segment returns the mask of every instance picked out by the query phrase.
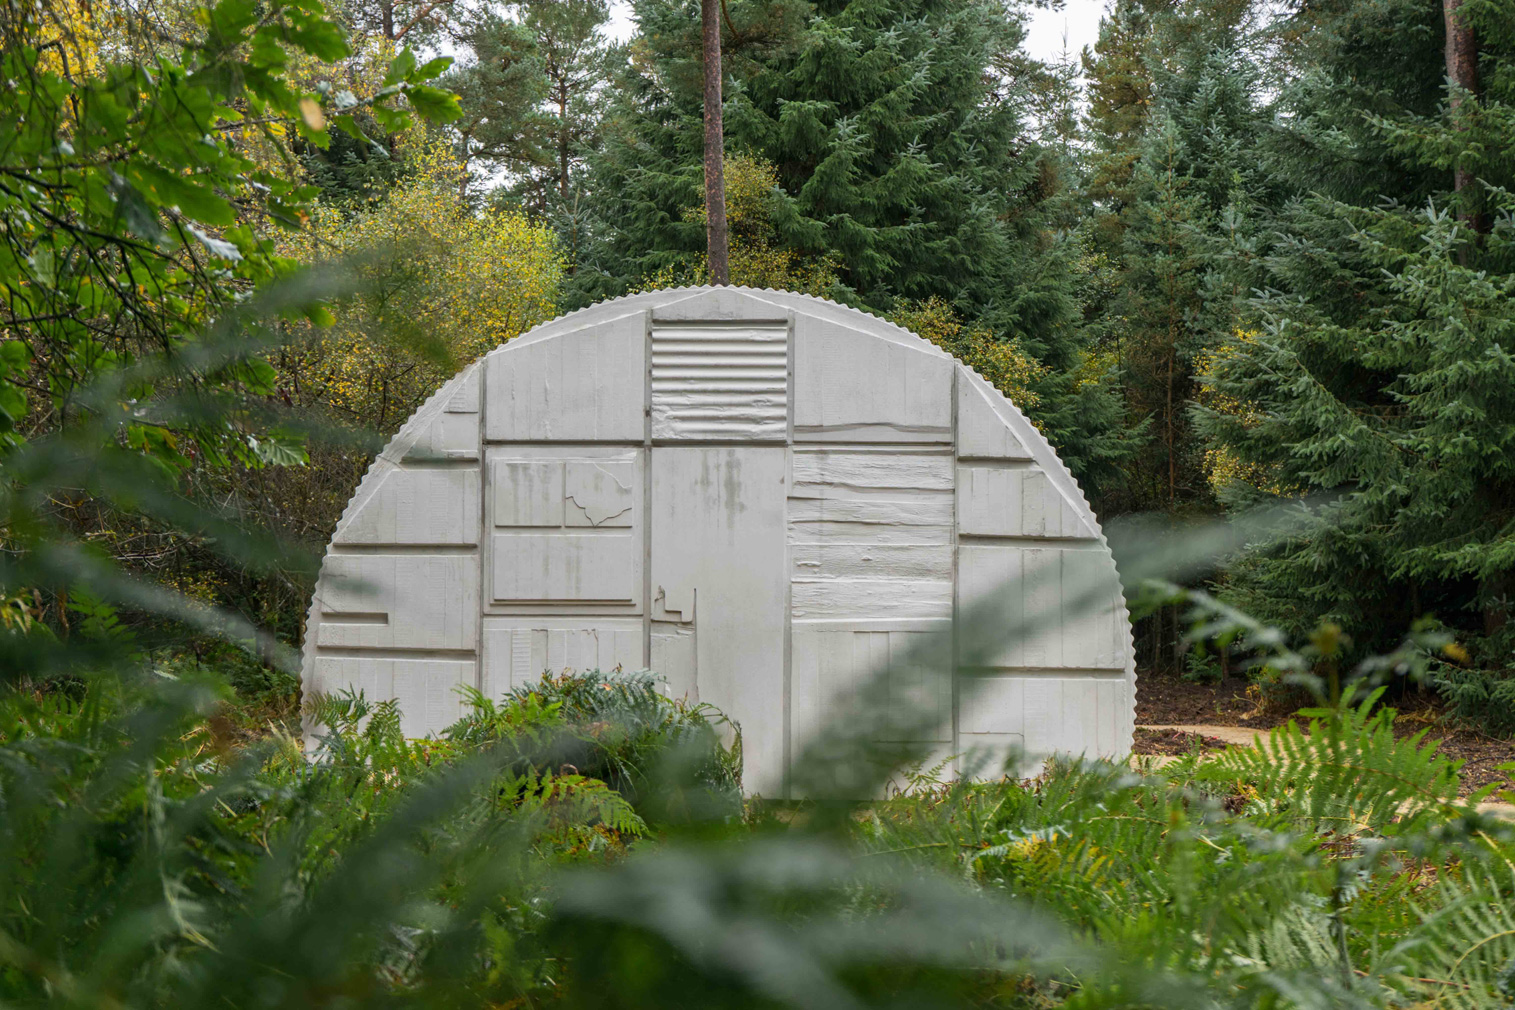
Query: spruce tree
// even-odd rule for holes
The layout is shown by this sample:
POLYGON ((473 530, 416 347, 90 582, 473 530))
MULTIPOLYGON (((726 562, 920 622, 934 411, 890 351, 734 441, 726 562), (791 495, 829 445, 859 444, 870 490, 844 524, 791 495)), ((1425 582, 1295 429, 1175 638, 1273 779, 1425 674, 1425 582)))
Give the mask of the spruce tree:
MULTIPOLYGON (((1123 455, 1118 399, 1087 362, 1080 339, 1074 270, 1081 248, 1053 217, 1049 202, 1066 185, 1057 155, 1037 143, 1027 110, 1033 103, 1012 78, 997 72, 1016 57, 1023 34, 1020 13, 998 0, 823 0, 806 11, 798 5, 753 1, 729 4, 723 57, 727 62, 726 140, 729 151, 772 164, 777 173, 772 225, 780 248, 806 261, 834 263, 837 283, 829 295, 885 314, 938 300, 1002 340, 1012 340, 1047 368, 1039 421, 1079 473, 1089 477, 1123 455)), ((594 169, 599 247, 573 284, 584 300, 620 292, 677 266, 703 244, 703 222, 687 214, 700 198, 699 100, 696 36, 698 5, 690 0, 640 0, 635 7, 640 29, 594 169)))
POLYGON ((1290 97, 1294 115, 1275 157, 1281 165, 1303 150, 1319 160, 1314 175, 1323 191, 1294 203, 1280 219, 1282 238, 1267 258, 1270 296, 1258 302, 1267 324, 1221 348, 1206 379, 1213 398, 1197 421, 1231 465, 1228 501, 1306 497, 1308 524, 1294 537, 1250 556, 1230 573, 1229 593, 1264 617, 1305 629, 1322 618, 1339 622, 1367 648, 1393 640, 1414 619, 1429 612, 1481 642, 1485 662, 1509 665, 1511 573, 1515 570, 1515 228, 1511 227, 1513 172, 1498 151, 1515 150, 1515 40, 1508 31, 1515 3, 1499 1, 1463 8, 1485 32, 1480 61, 1486 92, 1454 113, 1440 79, 1439 12, 1408 4, 1349 12, 1329 26, 1329 40, 1290 97), (1458 170, 1472 173, 1493 227, 1484 235, 1464 213, 1455 185, 1458 170), (1347 104, 1363 93, 1374 95, 1380 113, 1348 124, 1347 104), (1421 68, 1418 82, 1398 78, 1411 65, 1421 68))
POLYGON ((1186 419, 1194 391, 1194 369, 1209 348, 1247 320, 1246 299, 1258 274, 1259 219, 1282 195, 1265 174, 1258 155, 1270 120, 1248 7, 1224 0, 1194 0, 1176 5, 1120 0, 1105 19, 1097 47, 1084 58, 1091 79, 1088 123, 1093 143, 1085 189, 1092 206, 1082 228, 1101 268, 1091 279, 1105 290, 1085 320, 1093 339, 1119 361, 1130 417, 1147 423, 1149 439, 1127 466, 1122 489, 1108 504, 1127 509, 1183 512, 1209 506, 1204 450, 1186 419))

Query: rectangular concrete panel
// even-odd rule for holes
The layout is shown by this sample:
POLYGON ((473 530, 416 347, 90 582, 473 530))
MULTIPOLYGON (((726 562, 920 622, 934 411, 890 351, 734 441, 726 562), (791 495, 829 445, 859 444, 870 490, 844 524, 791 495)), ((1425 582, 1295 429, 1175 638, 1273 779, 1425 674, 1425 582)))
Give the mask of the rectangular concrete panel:
POLYGON ((885 542, 898 537, 894 542, 935 542, 934 538, 942 538, 941 542, 951 543, 954 507, 952 494, 889 498, 881 497, 791 497, 789 520, 793 525, 806 527, 805 538, 817 540, 827 537, 844 537, 862 535, 885 542))
POLYGON ((797 543, 793 545, 792 571, 795 578, 802 580, 823 576, 841 580, 938 581, 950 584, 953 552, 949 544, 906 544, 826 541, 818 543, 797 543))
POLYGON ((785 533, 786 451, 783 447, 666 447, 654 450, 651 463, 652 543, 650 579, 653 596, 693 610, 695 662, 699 700, 712 704, 741 724, 745 760, 744 787, 771 797, 782 793, 784 773, 786 596, 789 583, 785 533))
POLYGON ((492 599, 496 602, 550 602, 589 601, 632 603, 639 597, 639 561, 644 545, 627 531, 579 533, 495 533, 492 538, 492 599))
POLYGON ((322 616, 317 637, 317 646, 339 648, 446 650, 475 650, 479 617, 478 555, 337 554, 327 556, 316 604, 322 616))
POLYGON ((894 442, 950 442, 952 435, 954 364, 951 358, 889 341, 816 316, 797 314, 795 318, 795 352, 794 427, 796 441, 894 442))
POLYGON ((796 756, 806 743, 858 711, 857 706, 867 703, 859 691, 871 683, 879 692, 872 704, 883 703, 885 721, 879 742, 951 742, 952 665, 950 623, 941 621, 935 630, 832 630, 797 621, 794 626, 791 684, 792 737, 796 756))
POLYGON ((788 394, 788 324, 759 325, 730 323, 710 325, 653 325, 651 343, 651 428, 653 440, 743 441, 783 441, 787 438, 788 394))
POLYGON ((646 315, 638 312, 549 339, 508 346, 486 358, 485 391, 487 402, 485 439, 494 442, 578 441, 583 442, 642 442, 645 434, 644 384, 640 379, 646 368, 646 315))
POLYGON ((1103 550, 1009 545, 963 544, 959 549, 960 648, 965 665, 1003 668, 1121 670, 1125 667, 1123 602, 1113 587, 1113 562, 1103 550))
POLYGON ((544 673, 597 670, 607 673, 617 669, 629 671, 645 668, 642 621, 637 619, 550 617, 486 618, 483 623, 483 694, 497 700, 514 689, 539 682, 544 673))
POLYGON ((396 699, 401 717, 401 732, 409 739, 436 734, 462 717, 466 708, 461 688, 474 686, 475 666, 473 660, 451 660, 416 658, 367 658, 318 656, 315 662, 315 683, 306 689, 335 694, 345 689, 361 692, 369 703, 396 699))
POLYGON ((953 604, 951 583, 938 580, 851 580, 812 578, 796 578, 792 590, 792 614, 796 620, 847 619, 862 617, 896 620, 951 618, 953 604))
POLYGON ((479 456, 480 430, 480 390, 482 366, 473 366, 458 377, 456 385, 443 409, 424 421, 402 453, 406 462, 477 460, 479 456))
POLYGON ((960 691, 962 706, 959 722, 959 734, 1006 734, 1023 735, 1025 726, 1024 713, 1024 684, 1026 678, 1022 675, 987 675, 963 677, 960 691))
POLYGON ((1122 673, 1094 671, 1072 675, 1060 670, 1001 670, 964 677, 961 684, 960 747, 965 752, 977 743, 1013 737, 1025 748, 1025 767, 1032 770, 1041 760, 1054 753, 1075 756, 1118 756, 1119 730, 1129 711, 1129 687, 1122 673))
POLYGON ((479 471, 475 468, 394 468, 378 474, 377 486, 367 498, 358 503, 334 538, 332 543, 344 545, 405 545, 448 546, 477 544, 479 539, 479 471))
POLYGON ((958 469, 959 533, 966 535, 1076 539, 1093 539, 1094 531, 1042 470, 1033 466, 993 467, 964 465, 958 469))
POLYGON ((788 526, 792 567, 791 614, 796 620, 839 619, 935 619, 952 617, 953 573, 952 529, 954 468, 950 450, 855 445, 851 446, 796 446, 792 453, 788 526))
POLYGON ((973 380, 965 368, 959 367, 957 371, 958 406, 957 411, 957 437, 958 455, 963 458, 1029 461, 1034 457, 990 402, 988 392, 973 380))
POLYGON ((564 523, 564 463, 558 460, 521 460, 499 459, 491 463, 493 525, 504 527, 561 527, 564 523))
POLYGON ((1101 724, 1114 727, 1119 713, 1100 708, 1101 687, 1111 682, 1088 678, 1031 677, 1025 680, 1025 742, 1029 758, 1044 757, 1055 753, 1076 756, 1100 757, 1101 724))
POLYGON ((997 780, 1005 774, 1028 774, 1034 771, 1034 760, 1025 755, 1025 721, 1024 674, 970 676, 961 678, 959 688, 959 732, 958 737, 959 767, 962 775, 978 780, 997 780))
POLYGON ((952 492, 954 478, 952 458, 947 451, 902 450, 895 447, 860 446, 799 447, 793 455, 793 497, 833 497, 840 491, 847 489, 869 492, 891 489, 909 492, 924 491, 952 492))

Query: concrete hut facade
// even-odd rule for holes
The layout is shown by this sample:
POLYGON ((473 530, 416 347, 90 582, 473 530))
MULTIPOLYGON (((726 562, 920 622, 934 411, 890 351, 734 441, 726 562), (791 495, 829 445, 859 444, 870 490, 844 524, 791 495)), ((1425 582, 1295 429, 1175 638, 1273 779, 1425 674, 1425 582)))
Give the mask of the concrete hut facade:
POLYGON ((764 289, 686 288, 625 297, 561 317, 496 349, 452 379, 418 411, 378 457, 337 525, 308 615, 303 673, 306 690, 362 689, 370 699, 398 698, 407 736, 439 732, 462 713, 461 684, 496 697, 553 669, 652 669, 667 678, 670 692, 713 704, 741 725, 748 790, 782 795, 789 760, 835 716, 859 678, 887 669, 891 700, 928 715, 930 749, 946 758, 984 746, 1117 757, 1130 751, 1136 680, 1127 616, 1109 549, 1076 483, 1037 429, 985 379, 926 341, 881 319, 821 299, 764 289), (979 626, 1016 632, 969 648, 950 629, 970 606, 979 626), (958 674, 932 677, 920 671, 922 642, 940 655, 929 665, 958 674))

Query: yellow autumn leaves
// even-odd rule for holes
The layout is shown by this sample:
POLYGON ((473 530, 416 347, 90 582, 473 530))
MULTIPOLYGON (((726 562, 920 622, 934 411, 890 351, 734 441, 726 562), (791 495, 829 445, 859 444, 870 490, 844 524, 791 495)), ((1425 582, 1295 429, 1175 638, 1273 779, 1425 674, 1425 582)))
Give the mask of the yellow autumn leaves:
POLYGON ((907 304, 889 316, 890 321, 921 336, 952 354, 975 370, 1023 411, 1033 418, 1042 401, 1034 386, 1047 375, 1048 369, 1013 341, 997 339, 985 326, 968 324, 953 306, 941 298, 934 296, 926 300, 907 304))
MULTIPOLYGON (((778 184, 777 170, 770 162, 745 154, 728 154, 724 160, 725 191, 729 232, 729 272, 732 285, 783 290, 826 296, 837 282, 837 263, 833 256, 809 257, 779 244, 772 221, 773 190, 778 184)), ((644 278, 637 290, 645 291, 708 283, 709 272, 707 256, 702 252, 644 278)), ((684 219, 691 222, 705 222, 704 203, 686 209, 684 219)))
POLYGON ((55 73, 66 79, 77 81, 98 76, 101 66, 102 28, 116 29, 125 22, 122 13, 112 9, 100 10, 85 0, 23 0, 12 8, 11 16, 37 21, 42 45, 39 49, 37 68, 41 71, 55 73))
MULTIPOLYGON (((1237 330, 1232 336, 1232 340, 1202 354, 1195 361, 1195 375, 1200 379, 1199 404, 1219 414, 1234 418, 1243 428, 1252 428, 1264 421, 1264 411, 1259 405, 1221 393, 1209 379, 1248 346, 1256 341, 1258 334, 1254 331, 1237 330)), ((1230 485, 1245 485, 1276 497, 1297 497, 1305 493, 1304 489, 1293 486, 1281 480, 1276 467, 1263 466, 1244 460, 1231 448, 1222 445, 1204 450, 1203 465, 1207 480, 1214 492, 1221 493, 1230 485)))
POLYGON ((551 231, 513 210, 472 210, 462 197, 462 170, 443 143, 416 141, 418 149, 408 154, 415 172, 372 203, 355 211, 317 204, 308 227, 287 241, 284 254, 317 267, 342 264, 356 273, 359 291, 334 305, 335 325, 324 329, 310 327, 281 370, 298 389, 300 402, 329 410, 340 419, 386 433, 395 430, 426 397, 457 370, 486 351, 553 317, 563 264, 551 231))

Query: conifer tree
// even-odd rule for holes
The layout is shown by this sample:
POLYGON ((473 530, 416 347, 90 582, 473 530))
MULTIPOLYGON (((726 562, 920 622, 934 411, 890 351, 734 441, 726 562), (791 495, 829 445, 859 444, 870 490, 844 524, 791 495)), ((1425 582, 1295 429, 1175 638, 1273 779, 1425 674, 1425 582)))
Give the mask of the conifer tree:
MULTIPOLYGON (((1037 143, 1027 110, 1033 102, 1000 69, 1017 53, 1022 37, 1021 15, 1001 0, 830 0, 810 5, 752 0, 725 5, 725 135, 728 151, 757 158, 777 170, 773 226, 779 247, 809 262, 834 262, 837 285, 829 295, 886 313, 938 299, 1001 340, 1012 340, 1048 368, 1039 421, 1080 475, 1090 476, 1125 454, 1117 399, 1082 351, 1073 270, 1081 248, 1053 217, 1048 201, 1066 185, 1058 156, 1037 143)), ((692 0, 640 0, 635 6, 640 33, 594 168, 599 237, 593 272, 583 271, 574 283, 582 299, 617 293, 671 268, 704 244, 703 221, 686 214, 700 199, 698 38, 689 33, 700 7, 692 0)))
POLYGON ((1515 40, 1508 31, 1515 4, 1499 1, 1462 8, 1485 33, 1479 71, 1488 88, 1476 108, 1454 109, 1441 78, 1440 48, 1425 43, 1440 26, 1439 12, 1410 4, 1350 11, 1329 25, 1328 44, 1314 50, 1312 71, 1290 96, 1293 125, 1275 157, 1281 166, 1302 150, 1319 159, 1314 175, 1324 192, 1299 200, 1280 219, 1284 237, 1268 257, 1267 325, 1222 347, 1206 379, 1214 398, 1197 419, 1219 450, 1235 459, 1223 492, 1231 502, 1315 494, 1310 524, 1291 540, 1253 555, 1231 573, 1229 591, 1261 616, 1303 628, 1324 617, 1338 621, 1366 648, 1398 635, 1408 622, 1427 612, 1483 641, 1483 660, 1508 666, 1512 636, 1509 614, 1515 555, 1515 240, 1512 167, 1493 152, 1515 150, 1515 40), (1485 236, 1463 215, 1456 175, 1466 172, 1476 181, 1492 226, 1485 236), (1380 113, 1349 124, 1348 103, 1368 92, 1380 113), (1410 65, 1421 68, 1418 81, 1398 77, 1410 65))
POLYGON ((525 24, 490 10, 464 30, 461 39, 472 52, 472 59, 449 74, 444 81, 458 96, 464 114, 453 127, 458 139, 459 155, 471 182, 503 173, 528 179, 552 163, 548 147, 550 125, 542 106, 548 96, 548 82, 543 72, 536 39, 525 24))
POLYGON ((1207 505, 1209 494, 1203 471, 1204 451, 1187 423, 1196 360, 1249 316, 1244 305, 1257 276, 1258 218, 1278 202, 1280 192, 1263 173, 1258 154, 1271 114, 1264 101, 1249 8, 1227 0, 1195 0, 1177 5, 1120 0, 1103 23, 1100 42, 1084 61, 1091 78, 1089 123, 1093 148, 1086 188, 1092 207, 1083 228, 1100 261, 1108 293, 1087 321, 1094 338, 1119 360, 1130 417, 1148 422, 1150 439, 1127 466, 1123 490, 1114 503, 1126 508, 1180 512, 1207 505))
POLYGON ((495 203, 520 208, 549 222, 559 236, 570 271, 574 270, 587 226, 584 162, 588 152, 599 142, 605 88, 622 51, 604 32, 610 15, 607 0, 529 0, 515 6, 513 18, 491 11, 469 26, 462 37, 474 56, 448 79, 458 93, 465 117, 455 126, 462 158, 469 167, 472 190, 492 190, 495 203))

